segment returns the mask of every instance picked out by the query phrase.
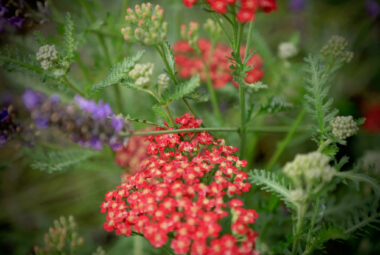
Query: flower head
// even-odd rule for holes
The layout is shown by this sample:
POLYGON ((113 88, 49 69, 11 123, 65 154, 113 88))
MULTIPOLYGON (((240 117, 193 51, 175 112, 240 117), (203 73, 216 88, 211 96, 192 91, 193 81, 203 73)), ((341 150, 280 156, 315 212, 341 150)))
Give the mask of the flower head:
MULTIPOLYGON (((107 222, 103 225, 106 230, 119 232, 124 228, 129 229, 123 234, 130 235, 133 231, 143 234, 148 241, 155 247, 162 247, 166 242, 171 242, 170 246, 176 254, 217 254, 223 251, 227 254, 252 254, 257 234, 250 227, 259 215, 252 209, 245 209, 241 200, 230 197, 249 191, 251 185, 246 182, 248 175, 239 168, 247 164, 234 155, 238 148, 224 145, 223 140, 217 140, 206 132, 194 133, 179 133, 157 135, 148 137, 150 143, 147 148, 148 157, 136 173, 127 177, 124 183, 106 194, 105 201, 101 206, 101 211, 107 214, 107 222), (235 215, 231 221, 231 228, 223 229, 221 220, 228 217, 230 211, 235 215)), ((188 114, 174 119, 180 129, 200 127, 201 121, 188 114)))
POLYGON ((149 45, 154 45, 166 39, 167 32, 168 28, 168 24, 164 21, 163 16, 163 10, 158 4, 154 7, 149 3, 143 3, 140 5, 136 5, 134 9, 128 8, 126 13, 125 19, 127 23, 126 27, 122 28, 120 32, 124 35, 124 39, 131 42, 134 41, 138 41, 144 44, 149 45))
POLYGON ((340 36, 334 35, 321 50, 321 53, 324 57, 329 58, 331 57, 337 61, 341 63, 347 63, 351 62, 352 58, 353 58, 354 54, 353 52, 349 50, 349 46, 348 42, 344 37, 340 36))
POLYGON ((336 116, 335 119, 331 121, 332 131, 333 134, 338 138, 342 140, 344 140, 354 135, 358 132, 359 129, 357 124, 354 120, 352 116, 336 116))

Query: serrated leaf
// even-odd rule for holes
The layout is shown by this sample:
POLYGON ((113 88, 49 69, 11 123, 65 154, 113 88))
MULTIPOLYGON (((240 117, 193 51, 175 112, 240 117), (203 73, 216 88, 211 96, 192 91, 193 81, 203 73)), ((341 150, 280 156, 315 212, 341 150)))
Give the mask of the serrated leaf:
POLYGON ((200 79, 199 75, 197 75, 191 78, 191 79, 181 83, 174 87, 175 88, 171 90, 169 89, 164 91, 162 98, 163 98, 161 104, 167 104, 172 101, 183 98, 185 96, 189 95, 195 91, 200 85, 200 79))
POLYGON ((281 178, 278 174, 264 170, 254 169, 256 170, 251 171, 249 175, 249 181, 253 184, 260 186, 264 190, 273 194, 277 196, 286 203, 289 207, 296 207, 290 197, 290 193, 291 189, 290 184, 287 184, 284 178, 281 178))
POLYGON ((169 123, 170 121, 164 110, 163 110, 161 105, 157 104, 152 107, 152 109, 156 115, 160 117, 165 120, 165 121, 169 123))
POLYGON ((64 32, 64 36, 63 40, 65 52, 65 60, 69 62, 69 63, 73 60, 74 56, 74 53, 76 49, 76 44, 74 38, 74 24, 72 19, 70 13, 67 13, 65 19, 64 32))
POLYGON ((91 91, 94 92, 98 90, 100 90, 112 85, 116 84, 127 78, 129 72, 140 59, 144 53, 144 51, 139 51, 135 56, 127 58, 124 58, 124 60, 114 65, 103 80, 97 84, 92 87, 91 91))
POLYGON ((76 148, 74 149, 67 149, 60 151, 52 151, 47 153, 39 151, 37 155, 33 155, 38 158, 32 162, 31 166, 33 169, 37 169, 46 172, 51 173, 65 170, 75 165, 91 158, 101 153, 99 151, 91 150, 83 148, 76 148))
MULTIPOLYGON (((174 55, 169 43, 166 41, 167 42, 163 43, 164 53, 168 62, 169 66, 171 69, 171 70, 175 70, 175 64, 174 55)), ((166 71, 170 72, 170 70, 168 70, 166 71)))

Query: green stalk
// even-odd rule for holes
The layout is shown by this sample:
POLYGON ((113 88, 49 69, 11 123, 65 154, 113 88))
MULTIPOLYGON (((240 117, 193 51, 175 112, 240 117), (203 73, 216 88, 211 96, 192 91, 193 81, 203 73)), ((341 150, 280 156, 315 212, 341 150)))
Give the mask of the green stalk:
MULTIPOLYGON (((207 88, 210 95, 211 100, 213 109, 213 111, 219 123, 222 123, 222 116, 219 109, 219 105, 218 100, 216 95, 215 90, 212 83, 209 67, 204 58, 202 56, 202 62, 204 63, 206 72, 207 83, 207 88)), ((212 53, 213 52, 209 53, 212 54, 212 53)))
POLYGON ((297 249, 299 244, 300 238, 301 233, 304 221, 304 218, 306 209, 305 205, 301 204, 297 207, 297 212, 296 227, 295 231, 293 235, 294 237, 292 249, 292 255, 296 255, 297 253, 297 249))
MULTIPOLYGON (((168 72, 172 81, 173 81, 175 85, 178 85, 178 81, 175 75, 174 70, 172 70, 169 64, 165 54, 164 52, 163 45, 158 45, 160 46, 155 46, 156 51, 158 52, 165 65, 168 72)), ((183 101, 186 106, 193 116, 197 116, 196 115, 194 111, 191 107, 187 100, 184 98, 182 98, 183 101)), ((164 111, 169 110, 169 114, 172 115, 170 112, 169 108, 168 108, 164 111)), ((170 116, 169 117, 170 119, 170 116)))
POLYGON ((305 115, 306 112, 304 108, 299 114, 296 120, 289 131, 284 139, 280 142, 279 142, 276 150, 266 167, 266 168, 269 172, 273 167, 293 137, 305 115))
POLYGON ((321 199, 317 198, 315 203, 314 205, 313 212, 310 225, 309 228, 308 234, 307 235, 306 244, 308 247, 311 242, 312 232, 312 231, 314 227, 316 218, 317 215, 320 202, 320 200, 321 199))
MULTIPOLYGON (((198 128, 176 129, 171 130, 149 131, 145 131, 147 132, 142 131, 138 131, 132 134, 132 136, 145 136, 152 135, 169 134, 173 133, 194 132, 237 132, 241 129, 238 127, 200 127, 202 128, 198 128)), ((247 132, 286 132, 290 129, 288 127, 276 126, 271 126, 265 127, 257 127, 247 128, 247 132)), ((121 131, 120 135, 123 136, 128 136, 131 134, 127 133, 122 133, 121 131)), ((154 123, 144 123, 146 124, 155 125, 154 123)))
POLYGON ((246 128, 245 105, 245 93, 244 88, 240 83, 239 87, 239 91, 240 107, 240 114, 241 124, 239 132, 240 132, 240 157, 243 158, 244 158, 245 149, 246 135, 246 128))
POLYGON ((68 78, 66 74, 62 76, 62 78, 66 85, 77 93, 81 96, 84 97, 85 95, 82 91, 73 84, 68 78))

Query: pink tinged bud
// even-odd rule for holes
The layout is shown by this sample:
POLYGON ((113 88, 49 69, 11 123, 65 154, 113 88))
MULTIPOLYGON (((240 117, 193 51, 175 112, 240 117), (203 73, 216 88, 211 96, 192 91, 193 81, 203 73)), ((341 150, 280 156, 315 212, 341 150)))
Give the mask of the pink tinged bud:
POLYGON ((143 20, 139 19, 141 20, 138 20, 138 24, 141 26, 143 24, 143 20))

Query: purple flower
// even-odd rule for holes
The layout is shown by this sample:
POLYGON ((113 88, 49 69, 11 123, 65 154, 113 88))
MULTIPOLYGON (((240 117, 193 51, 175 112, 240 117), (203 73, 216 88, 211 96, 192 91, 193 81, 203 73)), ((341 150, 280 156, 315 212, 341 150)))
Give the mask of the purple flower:
POLYGON ((377 17, 380 13, 380 5, 377 1, 373 0, 367 0, 366 3, 366 9, 368 14, 373 17, 377 17))
POLYGON ((0 17, 3 17, 8 11, 8 9, 6 7, 2 6, 1 1, 0 3, 0 17))
POLYGON ((35 120, 36 125, 39 129, 43 129, 47 128, 49 124, 49 120, 47 118, 41 117, 37 117, 35 120))
POLYGON ((116 132, 118 132, 122 130, 124 125, 124 119, 122 117, 118 116, 113 116, 112 119, 112 126, 116 132))
POLYGON ((28 89, 27 89, 22 96, 22 98, 26 107, 28 110, 32 110, 41 105, 45 99, 45 97, 42 93, 28 89))
POLYGON ((95 137, 94 137, 90 140, 90 144, 91 148, 95 149, 96 150, 102 150, 102 142, 100 141, 101 140, 95 137))
POLYGON ((7 109, 4 109, 4 110, 0 112, 0 122, 5 122, 8 118, 9 120, 9 113, 7 109))
POLYGON ((289 7, 292 11, 296 12, 298 11, 302 11, 304 9, 305 5, 305 0, 290 0, 289 3, 289 7))
POLYGON ((0 147, 1 147, 7 143, 7 137, 4 135, 0 134, 0 147))
POLYGON ((25 19, 22 18, 17 16, 14 16, 8 19, 9 24, 18 28, 21 28, 22 27, 25 20, 25 19))
POLYGON ((74 101, 78 104, 82 111, 88 112, 89 113, 96 119, 104 119, 113 114, 113 112, 109 104, 105 104, 101 99, 97 105, 93 100, 88 100, 84 98, 77 95, 76 95, 74 101))

